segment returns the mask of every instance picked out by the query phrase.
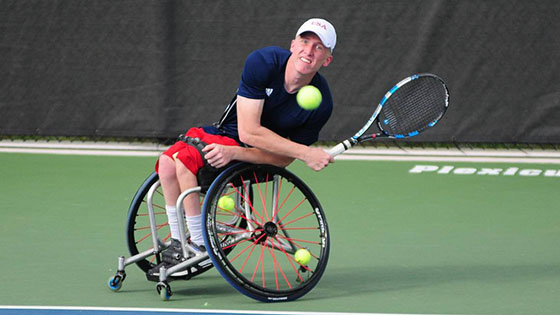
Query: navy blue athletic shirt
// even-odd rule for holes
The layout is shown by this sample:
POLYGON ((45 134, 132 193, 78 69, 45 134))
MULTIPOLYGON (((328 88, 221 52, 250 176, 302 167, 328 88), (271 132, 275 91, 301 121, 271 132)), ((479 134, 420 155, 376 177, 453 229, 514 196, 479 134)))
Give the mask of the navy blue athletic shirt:
MULTIPOLYGON (((242 75, 237 95, 252 99, 265 99, 261 120, 261 125, 273 131, 282 137, 286 137, 295 142, 307 145, 311 145, 318 140, 319 132, 328 120, 332 112, 333 106, 332 97, 326 79, 318 73, 314 76, 310 84, 318 88, 322 94, 322 104, 316 109, 311 111, 303 110, 297 103, 295 94, 288 94, 284 88, 284 79, 287 60, 291 54, 289 50, 278 47, 268 47, 252 52, 248 57, 242 75)), ((237 117, 235 105, 235 100, 228 107, 220 125, 222 133, 239 141, 237 126, 237 117)))

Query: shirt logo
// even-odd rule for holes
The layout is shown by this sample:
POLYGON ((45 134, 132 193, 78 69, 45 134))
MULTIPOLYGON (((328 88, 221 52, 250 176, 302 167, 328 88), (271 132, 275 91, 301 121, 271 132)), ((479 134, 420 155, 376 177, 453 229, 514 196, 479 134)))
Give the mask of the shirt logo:
POLYGON ((269 98, 272 93, 273 93, 273 89, 271 88, 266 88, 265 93, 266 93, 269 98))

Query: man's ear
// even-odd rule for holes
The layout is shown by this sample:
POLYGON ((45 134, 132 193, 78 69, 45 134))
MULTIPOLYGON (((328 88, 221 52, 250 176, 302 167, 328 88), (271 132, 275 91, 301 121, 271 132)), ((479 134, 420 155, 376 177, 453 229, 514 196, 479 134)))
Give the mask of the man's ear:
POLYGON ((333 57, 331 54, 325 61, 322 65, 322 67, 326 67, 332 62, 333 58, 333 57))
POLYGON ((290 47, 290 52, 294 53, 293 49, 295 45, 295 40, 294 38, 291 42, 290 47))

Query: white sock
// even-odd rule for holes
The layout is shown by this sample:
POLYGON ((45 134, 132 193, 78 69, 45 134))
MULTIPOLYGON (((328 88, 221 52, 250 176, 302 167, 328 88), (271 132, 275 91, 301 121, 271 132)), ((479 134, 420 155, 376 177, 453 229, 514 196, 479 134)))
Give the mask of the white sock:
POLYGON ((166 205, 165 207, 168 219, 168 222, 171 233, 171 236, 173 239, 180 240, 179 225, 180 220, 179 222, 177 215, 177 211, 176 206, 174 206, 166 205))
POLYGON ((196 215, 198 216, 187 216, 187 226, 190 233, 191 242, 192 242, 198 246, 203 245, 204 245, 204 239, 203 241, 201 222, 202 216, 200 215, 196 215))

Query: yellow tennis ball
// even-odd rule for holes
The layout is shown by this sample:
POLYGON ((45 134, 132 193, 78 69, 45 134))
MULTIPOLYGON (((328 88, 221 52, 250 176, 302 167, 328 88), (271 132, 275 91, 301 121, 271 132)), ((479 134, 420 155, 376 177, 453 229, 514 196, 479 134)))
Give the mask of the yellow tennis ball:
POLYGON ((229 196, 222 196, 218 201, 218 207, 222 209, 227 211, 231 211, 234 209, 235 203, 233 198, 229 196))
POLYGON ((320 90, 315 87, 311 85, 306 85, 299 90, 296 97, 297 102, 299 106, 306 110, 313 110, 319 107, 322 101, 322 96, 320 90))
POLYGON ((295 253, 294 256, 296 262, 302 265, 307 265, 309 262, 311 258, 311 255, 309 251, 303 248, 299 248, 295 253))

